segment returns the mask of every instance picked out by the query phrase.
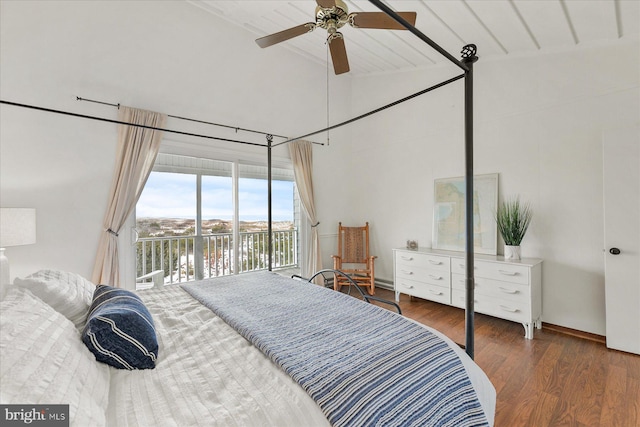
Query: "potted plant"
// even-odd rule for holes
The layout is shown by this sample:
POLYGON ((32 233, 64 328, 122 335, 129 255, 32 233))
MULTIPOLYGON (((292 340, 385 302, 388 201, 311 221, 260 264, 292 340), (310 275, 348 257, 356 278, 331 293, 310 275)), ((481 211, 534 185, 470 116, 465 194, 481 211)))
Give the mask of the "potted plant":
POLYGON ((505 200, 498 208, 496 215, 496 220, 498 229, 505 242, 505 248, 504 253, 505 259, 520 260, 520 244, 526 233, 531 221, 533 212, 529 203, 521 203, 518 197, 513 197, 505 200))

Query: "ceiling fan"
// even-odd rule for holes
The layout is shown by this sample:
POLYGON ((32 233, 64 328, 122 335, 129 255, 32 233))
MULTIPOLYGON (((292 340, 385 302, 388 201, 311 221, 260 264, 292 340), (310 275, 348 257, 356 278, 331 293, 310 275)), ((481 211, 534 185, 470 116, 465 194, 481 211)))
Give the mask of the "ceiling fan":
MULTIPOLYGON (((349 13, 346 4, 341 0, 317 0, 316 14, 316 21, 307 23, 257 39, 256 43, 262 48, 270 46, 290 39, 312 31, 318 27, 326 29, 328 33, 327 41, 331 54, 335 75, 349 72, 349 65, 343 35, 337 30, 347 24, 357 28, 404 30, 407 29, 383 12, 359 12, 349 13)), ((414 26, 416 18, 416 12, 397 12, 401 17, 414 26)))

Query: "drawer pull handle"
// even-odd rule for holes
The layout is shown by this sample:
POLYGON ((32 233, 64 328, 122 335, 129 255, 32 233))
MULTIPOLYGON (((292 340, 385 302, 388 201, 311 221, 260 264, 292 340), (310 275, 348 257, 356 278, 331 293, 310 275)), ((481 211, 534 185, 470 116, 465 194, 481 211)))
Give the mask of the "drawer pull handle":
POLYGON ((499 287, 500 290, 505 293, 510 294, 516 294, 520 292, 518 290, 510 289, 502 287, 499 287))
POLYGON ((430 263, 434 265, 440 265, 443 263, 440 261, 435 261, 430 259, 429 262, 430 263))
POLYGON ((442 276, 432 275, 434 274, 429 274, 429 277, 435 280, 442 280, 442 276))
POLYGON ((436 291, 432 290, 429 290, 430 293, 434 295, 441 295, 444 293, 436 291))
POLYGON ((500 274, 506 275, 509 276, 515 276, 519 274, 517 272, 513 272, 502 270, 498 270, 500 274))
POLYGON ((415 287, 412 285, 401 284, 404 288, 411 289, 412 289, 415 287))
POLYGON ((413 260, 413 257, 407 256, 401 256, 401 258, 402 260, 411 261, 413 260))
POLYGON ((520 310, 512 308, 502 305, 499 306, 502 310, 514 313, 516 313, 520 310))
POLYGON ((410 275, 413 275, 413 271, 403 270, 400 271, 404 274, 410 275))

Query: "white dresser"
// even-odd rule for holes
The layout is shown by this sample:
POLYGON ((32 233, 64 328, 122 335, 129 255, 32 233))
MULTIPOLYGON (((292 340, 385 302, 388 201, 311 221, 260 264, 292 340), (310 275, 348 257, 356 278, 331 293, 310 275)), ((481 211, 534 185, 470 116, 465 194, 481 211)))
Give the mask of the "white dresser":
MULTIPOLYGON (((476 312, 522 323, 525 329, 525 338, 533 339, 534 326, 541 329, 542 306, 541 301, 541 276, 542 260, 530 258, 514 261, 505 261, 504 257, 477 254, 474 259, 475 293, 474 306, 476 312)), ((422 248, 417 250, 394 249, 394 282, 396 302, 402 293, 461 308, 465 308, 465 253, 434 250, 422 248)))

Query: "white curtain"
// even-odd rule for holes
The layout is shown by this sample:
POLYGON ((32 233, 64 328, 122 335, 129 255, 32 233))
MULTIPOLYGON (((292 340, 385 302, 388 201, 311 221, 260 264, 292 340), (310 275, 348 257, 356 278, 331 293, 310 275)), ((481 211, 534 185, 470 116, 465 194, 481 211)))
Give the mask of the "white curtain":
POLYGON ((303 207, 311 226, 311 237, 307 251, 306 263, 301 266, 301 275, 304 277, 309 277, 314 273, 322 268, 322 262, 317 227, 319 223, 316 214, 312 176, 313 165, 312 164, 312 142, 300 140, 288 144, 291 159, 293 166, 295 180, 303 207))
MULTIPOLYGON (((115 173, 112 180, 108 207, 103 221, 104 231, 100 239, 92 277, 92 281, 97 284, 107 284, 113 286, 120 286, 118 253, 118 234, 124 223, 133 210, 142 191, 154 164, 160 145, 162 137, 162 131, 126 125, 119 125, 118 132, 118 143, 115 173)), ((120 106, 118 120, 125 122, 157 128, 163 128, 167 116, 159 113, 120 106)))

